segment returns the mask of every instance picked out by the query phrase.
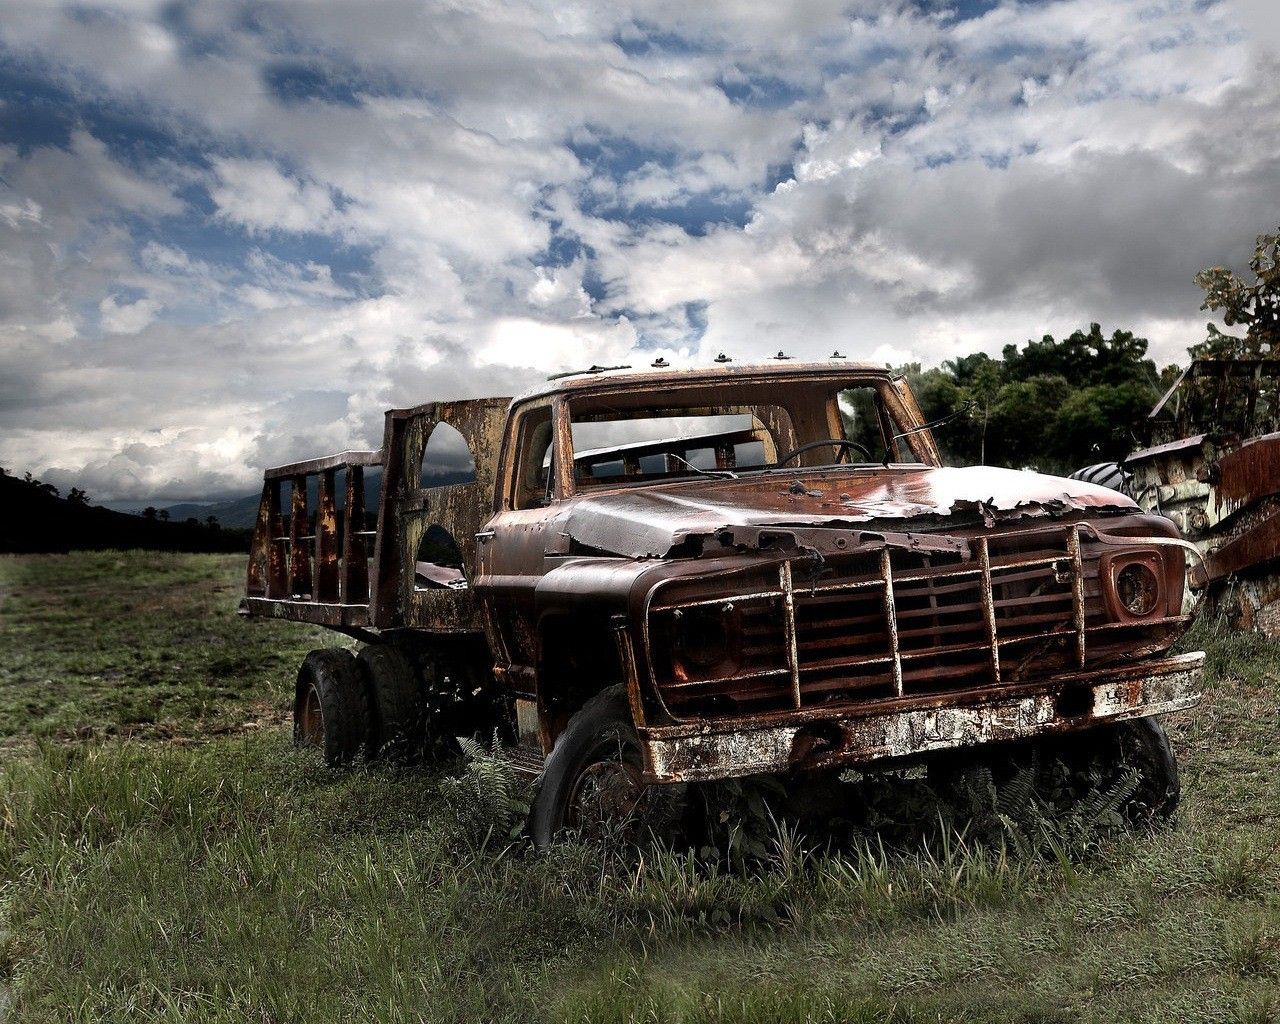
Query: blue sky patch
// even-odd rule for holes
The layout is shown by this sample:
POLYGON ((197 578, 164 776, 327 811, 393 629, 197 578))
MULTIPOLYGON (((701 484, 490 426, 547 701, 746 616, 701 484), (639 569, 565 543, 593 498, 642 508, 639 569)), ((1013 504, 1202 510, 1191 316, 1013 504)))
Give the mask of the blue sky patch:
POLYGON ((298 103, 312 101, 355 107, 360 105, 359 95, 353 83, 325 69, 310 65, 292 62, 280 62, 264 69, 264 82, 278 100, 284 103, 298 103))
POLYGON ((15 145, 23 156, 33 149, 45 146, 66 147, 77 120, 67 92, 31 75, 22 73, 10 60, 11 54, 0 48, 0 112, 0 143, 15 145))
POLYGON ((724 75, 716 83, 730 100, 741 105, 771 109, 787 107, 806 98, 808 94, 802 87, 775 76, 738 71, 724 75))
POLYGON ((597 131, 588 126, 591 134, 586 138, 568 140, 566 145, 582 163, 592 168, 595 172, 617 180, 647 164, 655 164, 665 167, 672 167, 681 154, 675 147, 660 147, 648 145, 624 137, 597 131))
POLYGON ((553 221, 549 223, 552 234, 550 241, 544 250, 534 261, 536 265, 551 268, 566 267, 586 252, 586 247, 574 236, 559 233, 561 226, 559 222, 553 221))
POLYGON ((638 21, 630 24, 615 34, 610 40, 629 57, 641 57, 652 54, 675 55, 690 55, 709 52, 709 48, 706 44, 671 31, 665 30, 646 22, 638 21))

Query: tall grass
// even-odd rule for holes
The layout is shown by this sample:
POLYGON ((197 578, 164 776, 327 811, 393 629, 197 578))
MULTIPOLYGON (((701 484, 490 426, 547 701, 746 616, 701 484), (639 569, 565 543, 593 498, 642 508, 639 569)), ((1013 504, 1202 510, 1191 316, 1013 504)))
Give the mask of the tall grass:
POLYGON ((838 854, 807 851, 794 831, 777 830, 768 856, 745 870, 659 845, 626 855, 613 847, 568 843, 543 855, 477 831, 473 805, 457 796, 475 781, 404 769, 333 773, 288 751, 278 736, 223 741, 194 750, 119 744, 87 748, 48 745, 0 773, 0 866, 7 923, 3 959, 19 1020, 773 1020, 1051 1019, 1061 1006, 1095 1019, 1171 1019, 1197 977, 1216 991, 1214 1007, 1266 1007, 1276 976, 1275 865, 1260 848, 1180 832, 1153 843, 1139 836, 1116 837, 1081 862, 955 839, 905 852, 866 843, 838 854), (1134 994, 1162 990, 1167 1015, 1134 994))
MULTIPOLYGON (((725 802, 739 852, 722 857, 655 845, 636 851, 576 841, 538 855, 515 833, 525 797, 501 764, 483 758, 451 771, 367 767, 339 774, 291 751, 279 726, 187 745, 77 739, 63 727, 0 762, 0 1021, 1040 1021, 1259 1021, 1280 1019, 1280 820, 1276 644, 1205 630, 1212 674, 1204 707, 1169 723, 1183 768, 1186 799, 1177 829, 1152 836, 1104 830, 1083 841, 1007 804, 988 829, 939 827, 912 841, 891 827, 920 812, 911 780, 903 780, 897 809, 865 790, 856 818, 875 827, 822 847, 785 824, 749 829, 747 801, 725 802)), ((207 733, 204 665, 236 654, 230 626, 182 648, 192 617, 176 614, 139 641, 190 654, 183 700, 170 706, 179 735, 207 733)), ((94 637, 94 610, 63 601, 76 573, 68 562, 56 578, 56 665, 124 665, 122 623, 94 637)), ((91 561, 134 601, 158 580, 176 608, 188 582, 205 602, 220 567, 139 561, 119 570, 91 561)), ((34 591, 0 615, 7 639, 37 630, 43 595, 34 591)), ((26 676, 39 657, 26 653, 22 680, 0 676, 0 707, 16 715, 34 686, 26 676)), ((112 686, 151 693, 155 652, 141 651, 137 679, 122 667, 112 686)), ((39 722, 71 723, 82 713, 48 698, 35 701, 39 722)), ((97 707, 129 707, 103 683, 89 683, 97 707)), ((286 693, 290 665, 272 668, 271 693, 286 693)))

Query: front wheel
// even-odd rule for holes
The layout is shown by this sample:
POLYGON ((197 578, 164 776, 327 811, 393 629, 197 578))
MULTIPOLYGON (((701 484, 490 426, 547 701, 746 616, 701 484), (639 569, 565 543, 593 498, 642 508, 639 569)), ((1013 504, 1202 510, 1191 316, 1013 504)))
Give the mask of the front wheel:
POLYGON ((1180 801, 1180 784, 1175 756, 1164 729, 1156 718, 1148 717, 1099 725, 1087 730, 975 752, 958 750, 932 760, 928 766, 928 782, 943 799, 960 807, 973 809, 994 798, 994 810, 1016 818, 1033 799, 1051 819, 1066 820, 1075 817, 1088 822, 1114 812, 1132 827, 1156 827, 1173 819, 1180 801))
POLYGON ((1166 732, 1156 717, 1144 717, 1116 724, 1108 738, 1119 764, 1132 770, 1136 776, 1135 790, 1125 804, 1123 810, 1126 818, 1134 824, 1157 824, 1173 819, 1180 802, 1181 790, 1176 758, 1166 732))
POLYGON ((623 686, 616 686, 602 691, 574 714, 549 755, 530 814, 530 832, 535 845, 541 849, 550 845, 558 832, 569 829, 591 837, 616 836, 636 840, 644 827, 663 831, 673 825, 682 811, 683 786, 644 783, 642 752, 623 686))

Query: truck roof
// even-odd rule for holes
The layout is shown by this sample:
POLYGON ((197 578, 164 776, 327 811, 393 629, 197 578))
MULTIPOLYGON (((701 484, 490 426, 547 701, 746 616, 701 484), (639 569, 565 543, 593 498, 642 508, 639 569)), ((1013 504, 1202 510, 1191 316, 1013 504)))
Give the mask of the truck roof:
POLYGON ((630 366, 594 367, 578 372, 556 375, 517 396, 512 404, 557 394, 679 387, 690 385, 755 381, 836 378, 852 375, 889 377, 893 372, 884 365, 839 357, 820 361, 777 359, 761 363, 727 363, 713 366, 683 367, 666 366, 637 369, 630 366))

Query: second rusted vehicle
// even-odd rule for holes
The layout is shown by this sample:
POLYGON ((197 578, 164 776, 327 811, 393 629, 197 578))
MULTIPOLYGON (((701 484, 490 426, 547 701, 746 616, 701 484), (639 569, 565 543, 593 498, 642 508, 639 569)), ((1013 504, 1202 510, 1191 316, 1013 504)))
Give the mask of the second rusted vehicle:
POLYGON ((243 610, 326 625, 365 641, 357 658, 345 650, 312 652, 298 676, 294 735, 337 761, 387 750, 443 750, 460 734, 499 735, 517 762, 542 776, 531 823, 535 839, 545 843, 562 827, 657 813, 669 785, 762 773, 811 773, 999 744, 1052 742, 1103 745, 1138 766, 1148 809, 1168 814, 1177 798, 1176 768, 1157 717, 1197 702, 1203 655, 1167 653, 1186 627, 1184 546, 1176 526, 1108 488, 1011 470, 945 467, 906 383, 882 368, 834 359, 829 363, 593 372, 562 377, 519 399, 443 402, 388 412, 383 446, 267 471, 243 610), (367 474, 380 474, 375 496, 366 502, 367 474))
POLYGON ((1151 412, 1149 419, 1154 445, 1129 455, 1121 466, 1127 477, 1124 487, 1144 509, 1172 518, 1201 554, 1193 563, 1191 583, 1203 593, 1208 612, 1218 614, 1235 628, 1255 629, 1273 637, 1280 636, 1280 360, 1268 358, 1194 359, 1151 412))

